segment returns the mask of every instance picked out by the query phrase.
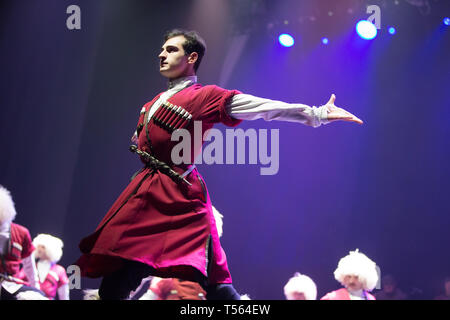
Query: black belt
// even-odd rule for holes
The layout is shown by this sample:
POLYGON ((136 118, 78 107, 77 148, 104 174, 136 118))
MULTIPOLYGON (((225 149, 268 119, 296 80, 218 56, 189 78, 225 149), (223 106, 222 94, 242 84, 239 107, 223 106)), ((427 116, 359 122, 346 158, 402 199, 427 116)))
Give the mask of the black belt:
POLYGON ((174 182, 179 183, 183 182, 191 186, 191 185, 183 176, 179 174, 163 161, 159 160, 148 153, 139 149, 136 145, 130 145, 130 151, 139 155, 143 159, 147 166, 153 169, 153 170, 157 170, 171 178, 174 182))
POLYGON ((0 282, 3 281, 8 281, 13 282, 24 285, 28 285, 28 283, 21 279, 17 278, 14 277, 6 273, 0 273, 0 282))

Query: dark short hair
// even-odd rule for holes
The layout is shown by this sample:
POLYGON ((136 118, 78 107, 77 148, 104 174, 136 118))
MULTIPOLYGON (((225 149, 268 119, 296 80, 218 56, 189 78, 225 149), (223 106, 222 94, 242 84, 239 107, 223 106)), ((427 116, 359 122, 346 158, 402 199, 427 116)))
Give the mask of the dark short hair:
POLYGON ((198 55, 198 58, 194 65, 194 69, 196 72, 206 51, 206 44, 203 38, 201 38, 199 34, 195 31, 189 31, 181 29, 173 29, 169 31, 164 35, 164 42, 171 38, 178 36, 184 36, 186 40, 182 45, 186 55, 188 55, 195 51, 198 55))

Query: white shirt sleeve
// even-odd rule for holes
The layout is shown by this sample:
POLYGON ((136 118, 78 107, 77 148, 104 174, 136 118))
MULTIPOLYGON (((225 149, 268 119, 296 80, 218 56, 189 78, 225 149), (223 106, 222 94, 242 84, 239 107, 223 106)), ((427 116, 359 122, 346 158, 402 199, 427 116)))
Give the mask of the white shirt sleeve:
POLYGON ((60 287, 59 287, 57 291, 59 300, 69 300, 69 284, 65 284, 60 287))
POLYGON ((31 286, 40 289, 39 282, 37 274, 37 271, 34 258, 34 253, 31 254, 31 255, 27 257, 22 260, 24 271, 30 285, 31 286))
POLYGON ((276 120, 293 122, 297 122, 314 127, 316 127, 329 122, 327 118, 328 112, 326 106, 317 107, 313 107, 303 104, 293 104, 280 101, 272 100, 258 97, 247 94, 238 94, 233 96, 230 102, 227 106, 227 112, 234 118, 244 120, 255 120, 261 118, 267 121, 276 120))

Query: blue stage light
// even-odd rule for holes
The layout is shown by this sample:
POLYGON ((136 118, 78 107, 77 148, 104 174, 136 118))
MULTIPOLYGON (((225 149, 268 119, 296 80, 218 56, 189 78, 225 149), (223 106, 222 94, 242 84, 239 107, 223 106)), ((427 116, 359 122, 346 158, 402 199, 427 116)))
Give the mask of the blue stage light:
POLYGON ((374 24, 366 20, 360 20, 356 25, 356 30, 359 36, 364 39, 367 40, 371 40, 375 38, 377 34, 377 30, 374 24))
POLYGON ((394 35, 396 33, 396 29, 393 27, 389 27, 388 30, 389 34, 394 35))
POLYGON ((448 26, 450 25, 450 18, 448 17, 447 17, 443 19, 444 24, 448 26))
POLYGON ((329 43, 329 39, 325 37, 323 39, 322 37, 322 42, 325 46, 326 45, 329 43))
POLYGON ((281 34, 278 39, 280 44, 285 47, 289 47, 293 46, 295 42, 293 37, 291 35, 287 34, 281 34))

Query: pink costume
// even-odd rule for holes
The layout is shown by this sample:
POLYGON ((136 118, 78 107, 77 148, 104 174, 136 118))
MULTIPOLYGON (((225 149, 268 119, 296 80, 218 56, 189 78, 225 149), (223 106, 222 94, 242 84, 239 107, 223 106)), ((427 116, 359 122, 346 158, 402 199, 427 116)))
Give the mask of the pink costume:
POLYGON ((40 279, 40 288, 45 294, 51 300, 55 299, 58 289, 69 282, 65 269, 61 266, 57 264, 52 264, 45 278, 46 279, 40 279))
MULTIPOLYGON (((351 300, 350 294, 346 288, 342 288, 328 293, 323 297, 319 300, 351 300)), ((364 290, 363 293, 365 297, 365 300, 376 300, 374 296, 368 292, 364 290)))

